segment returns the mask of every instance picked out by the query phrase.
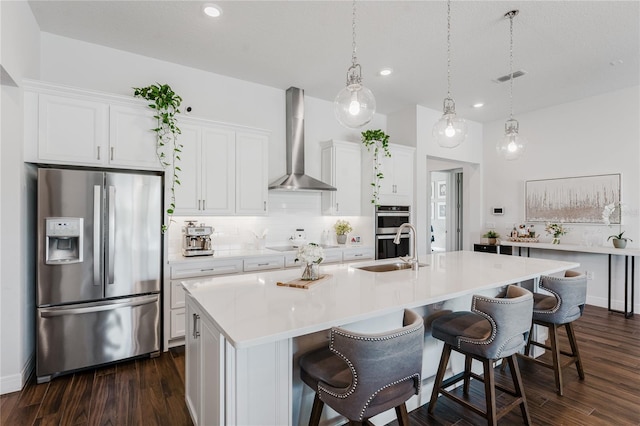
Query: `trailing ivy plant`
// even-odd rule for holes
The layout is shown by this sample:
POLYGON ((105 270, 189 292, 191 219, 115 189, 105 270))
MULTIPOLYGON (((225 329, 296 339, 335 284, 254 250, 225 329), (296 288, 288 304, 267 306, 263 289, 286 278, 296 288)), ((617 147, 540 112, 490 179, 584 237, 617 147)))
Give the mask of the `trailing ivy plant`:
POLYGON ((387 157, 391 157, 388 144, 389 144, 389 137, 386 133, 379 129, 375 130, 367 130, 361 133, 362 138, 362 142, 370 153, 373 148, 374 175, 374 179, 371 184, 372 188, 372 196, 371 203, 378 207, 379 201, 380 180, 384 178, 384 176, 381 170, 381 154, 387 157))
MULTIPOLYGON (((134 88, 134 97, 139 97, 152 102, 154 102, 147 105, 156 112, 153 117, 157 120, 157 127, 150 129, 156 133, 156 153, 161 165, 165 170, 168 167, 172 167, 172 173, 170 189, 170 196, 169 205, 166 211, 169 218, 169 223, 173 222, 172 217, 175 210, 175 186, 180 184, 179 173, 181 170, 177 163, 180 159, 180 155, 183 145, 178 142, 178 135, 182 134, 177 124, 176 114, 180 113, 179 107, 183 99, 173 91, 169 85, 163 85, 157 84, 141 88, 134 88)), ((162 228, 163 234, 169 227, 163 223, 162 228)))

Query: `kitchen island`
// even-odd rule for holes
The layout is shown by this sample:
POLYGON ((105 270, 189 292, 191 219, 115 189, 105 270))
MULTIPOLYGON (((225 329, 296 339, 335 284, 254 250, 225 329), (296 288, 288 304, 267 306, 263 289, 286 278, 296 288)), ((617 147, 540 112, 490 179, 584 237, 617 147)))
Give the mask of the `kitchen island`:
MULTIPOLYGON (((387 272, 371 272, 360 269, 365 263, 321 267, 321 273, 329 276, 308 290, 276 285, 299 278, 301 270, 286 270, 217 278, 185 283, 187 295, 186 384, 187 404, 195 424, 265 424, 282 425, 306 423, 312 395, 304 390, 298 376, 297 359, 300 354, 326 343, 327 331, 331 326, 350 326, 353 330, 372 331, 397 327, 404 307, 415 309, 426 319, 425 356, 423 365, 423 389, 421 394, 408 402, 408 409, 412 409, 428 401, 430 385, 439 360, 439 346, 430 336, 429 317, 451 310, 469 310, 472 294, 496 295, 506 284, 519 283, 578 267, 579 263, 461 251, 434 254, 419 259, 427 265, 416 271, 410 269, 387 272)), ((452 360, 452 374, 462 369, 462 363, 452 360)), ((326 409, 330 424, 340 422, 326 409)), ((390 263, 398 259, 385 259, 374 263, 390 263)))

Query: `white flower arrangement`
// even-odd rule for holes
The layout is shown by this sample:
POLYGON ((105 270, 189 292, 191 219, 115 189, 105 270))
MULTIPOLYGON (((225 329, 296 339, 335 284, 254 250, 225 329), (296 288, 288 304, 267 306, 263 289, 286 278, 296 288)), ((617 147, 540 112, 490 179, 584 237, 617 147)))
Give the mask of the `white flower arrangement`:
POLYGON ((324 257, 324 252, 322 248, 318 244, 314 243, 309 243, 305 245, 298 248, 297 255, 295 262, 301 261, 307 264, 312 263, 321 263, 324 257))
POLYGON ((565 229, 561 223, 560 224, 556 223, 548 223, 545 228, 545 230, 548 234, 552 234, 554 238, 557 238, 561 236, 566 234, 568 231, 568 229, 565 229))

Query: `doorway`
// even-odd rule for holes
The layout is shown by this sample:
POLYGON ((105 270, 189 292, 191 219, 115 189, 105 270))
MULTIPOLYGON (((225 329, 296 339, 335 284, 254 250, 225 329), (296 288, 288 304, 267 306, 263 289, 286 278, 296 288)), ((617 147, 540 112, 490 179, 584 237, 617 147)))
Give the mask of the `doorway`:
POLYGON ((435 252, 458 251, 462 249, 463 222, 462 210, 463 206, 463 173, 461 169, 430 171, 430 184, 426 186, 430 192, 428 199, 430 199, 430 231, 429 235, 431 251, 435 252))

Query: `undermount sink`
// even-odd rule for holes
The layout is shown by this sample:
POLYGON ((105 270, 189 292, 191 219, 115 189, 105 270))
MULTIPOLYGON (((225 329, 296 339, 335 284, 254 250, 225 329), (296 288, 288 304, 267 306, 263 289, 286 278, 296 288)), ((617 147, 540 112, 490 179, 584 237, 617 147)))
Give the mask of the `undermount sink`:
MULTIPOLYGON (((357 267, 357 269, 361 269, 366 271, 375 272, 385 272, 401 270, 410 269, 412 268, 412 265, 408 263, 389 263, 387 264, 382 264, 357 267)), ((418 264, 419 268, 427 265, 425 264, 418 264)))

